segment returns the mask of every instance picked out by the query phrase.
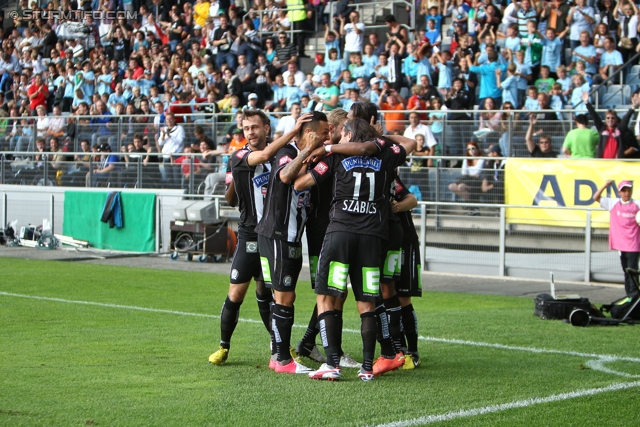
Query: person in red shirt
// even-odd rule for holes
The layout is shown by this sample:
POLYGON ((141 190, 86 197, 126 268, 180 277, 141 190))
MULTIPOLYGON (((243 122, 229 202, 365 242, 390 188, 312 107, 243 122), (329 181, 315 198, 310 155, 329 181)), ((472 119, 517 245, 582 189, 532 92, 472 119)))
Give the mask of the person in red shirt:
POLYGON ((46 109, 49 95, 48 87, 43 82, 41 75, 37 74, 33 84, 28 87, 27 93, 30 101, 30 105, 31 115, 34 116, 36 115, 36 109, 39 105, 43 105, 46 109))
MULTIPOLYGON (((427 105, 424 99, 425 90, 423 86, 419 84, 411 86, 412 96, 408 100, 407 110, 427 110, 427 105)), ((428 117, 426 113, 420 113, 420 120, 427 121, 428 117)))
POLYGON ((177 100, 169 104, 168 112, 174 113, 176 116, 176 123, 180 124, 189 122, 189 116, 186 116, 186 114, 190 114, 194 112, 192 105, 183 105, 189 103, 191 99, 191 94, 186 92, 181 92, 179 95, 177 100))
POLYGON ((589 101, 588 94, 586 91, 582 98, 599 133, 599 141, 596 148, 596 158, 613 159, 618 158, 633 157, 638 153, 639 149, 638 143, 632 134, 628 136, 629 124, 635 114, 635 110, 640 104, 640 94, 634 94, 632 100, 632 106, 622 119, 619 118, 614 110, 608 110, 605 115, 605 120, 603 121, 589 101))
MULTIPOLYGON (((172 161, 177 164, 181 164, 181 170, 184 180, 188 182, 191 172, 191 156, 185 156, 183 155, 172 161)), ((199 173, 200 169, 200 162, 197 157, 193 156, 193 161, 194 169, 193 173, 195 174, 199 173)), ((183 153, 188 154, 194 153, 193 152, 190 146, 185 146, 183 153)))

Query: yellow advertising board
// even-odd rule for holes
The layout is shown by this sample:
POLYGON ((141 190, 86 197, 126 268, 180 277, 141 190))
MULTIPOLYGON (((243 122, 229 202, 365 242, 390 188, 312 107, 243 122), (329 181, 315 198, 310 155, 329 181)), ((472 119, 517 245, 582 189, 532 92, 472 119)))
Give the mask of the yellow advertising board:
MULTIPOLYGON (((619 197, 616 184, 624 180, 633 180, 640 170, 637 163, 603 160, 570 160, 524 159, 510 158, 505 165, 505 204, 528 206, 588 207, 595 208, 600 206, 593 201, 593 195, 609 178, 615 183, 604 192, 602 196, 619 197)), ((578 227, 586 221, 586 211, 569 209, 523 209, 509 208, 506 213, 508 223, 551 225, 578 227)), ((607 211, 596 211, 591 214, 593 227, 608 227, 609 215, 607 211)))

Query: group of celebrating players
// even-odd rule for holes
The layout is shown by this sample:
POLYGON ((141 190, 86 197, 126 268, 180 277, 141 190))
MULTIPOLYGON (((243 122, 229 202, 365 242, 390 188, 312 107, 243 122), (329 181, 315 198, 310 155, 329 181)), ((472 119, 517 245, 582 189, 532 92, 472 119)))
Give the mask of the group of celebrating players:
POLYGON ((358 377, 365 381, 399 368, 413 369, 420 365, 417 318, 410 297, 421 296, 421 267, 418 238, 410 212, 418 203, 397 176, 397 169, 416 147, 416 141, 400 136, 382 136, 379 127, 375 127, 377 112, 375 104, 357 101, 349 112, 339 109, 327 113, 314 112, 301 115, 293 130, 268 144, 271 131, 268 117, 260 110, 245 110, 241 124, 248 144, 231 156, 226 195, 228 203, 239 208, 238 243, 231 267, 229 291, 221 312, 221 337, 219 349, 208 358, 211 363, 219 366, 227 360, 232 336, 238 321, 240 308, 252 278, 256 281, 256 297, 261 318, 271 337, 271 354, 268 367, 278 373, 307 374, 311 379, 340 380, 343 368, 359 368, 358 377), (311 281, 317 295, 316 304, 306 331, 294 350, 291 345, 296 283, 303 264, 301 240, 306 226, 311 281), (362 365, 342 351, 343 304, 347 294, 348 278, 360 312, 363 355, 362 365), (323 363, 319 369, 314 370, 302 365, 298 355, 323 363), (326 357, 316 347, 316 338, 319 333, 326 357), (381 354, 374 364, 376 341, 380 342, 381 354))

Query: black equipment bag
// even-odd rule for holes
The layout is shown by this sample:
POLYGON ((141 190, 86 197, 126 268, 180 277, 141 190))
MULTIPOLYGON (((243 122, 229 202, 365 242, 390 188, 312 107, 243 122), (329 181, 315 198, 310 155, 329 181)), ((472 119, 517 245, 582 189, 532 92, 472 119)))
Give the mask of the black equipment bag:
POLYGON ((535 309, 533 315, 540 317, 541 320, 556 319, 569 319, 571 312, 577 309, 582 309, 589 313, 593 316, 602 317, 602 315, 598 309, 590 302, 588 298, 578 298, 556 299, 549 294, 544 293, 539 295, 534 299, 535 305, 535 309))
MULTIPOLYGON (((601 306, 601 310, 604 312, 609 312, 613 319, 620 319, 624 318, 627 313, 631 310, 633 310, 629 313, 628 318, 640 320, 640 304, 635 305, 635 307, 632 307, 635 302, 633 298, 625 297, 614 301, 610 304, 601 306)), ((635 298, 640 298, 639 296, 635 298)))

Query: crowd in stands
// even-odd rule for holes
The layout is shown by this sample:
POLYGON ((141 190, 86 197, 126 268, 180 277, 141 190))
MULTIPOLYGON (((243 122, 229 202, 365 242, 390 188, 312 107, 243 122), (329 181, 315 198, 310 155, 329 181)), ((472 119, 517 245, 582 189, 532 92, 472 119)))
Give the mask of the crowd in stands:
MULTIPOLYGON (((625 123, 611 110, 603 121, 593 109, 591 93, 640 49, 638 42, 638 7, 630 0, 513 1, 505 0, 416 0, 416 30, 390 15, 383 18, 387 28, 367 28, 355 6, 344 0, 329 5, 326 0, 197 0, 193 2, 170 0, 89 0, 82 2, 62 0, 28 4, 28 0, 20 0, 12 29, 0 32, 0 149, 7 151, 37 151, 43 140, 45 150, 77 151, 84 140, 95 151, 105 144, 115 151, 141 150, 159 154, 157 161, 176 163, 187 147, 190 152, 216 152, 211 158, 240 147, 244 142, 236 114, 250 108, 269 111, 274 133, 286 133, 300 113, 317 110, 349 109, 354 102, 367 101, 378 105, 386 132, 412 136, 423 143, 417 155, 467 155, 470 141, 479 153, 542 157, 559 156, 618 158, 638 155, 637 130, 632 112, 625 123), (196 136, 189 125, 205 123, 214 113, 225 113, 231 118, 220 148, 214 145, 209 130, 196 136), (80 10, 93 11, 120 11, 120 15, 85 14, 78 22, 47 12, 80 10), (314 32, 325 44, 321 52, 307 52, 306 40, 314 32), (553 147, 549 130, 562 137, 575 126, 562 146, 553 147), (135 134, 142 128, 142 147, 136 147, 135 134), (165 134, 182 127, 183 137, 165 134), (567 129, 557 123, 576 119, 567 129), (560 113, 564 109, 573 109, 577 115, 560 113), (58 139, 58 149, 50 144, 52 138, 58 139), (616 138, 605 137, 617 128, 616 138), (597 131, 590 131, 590 116, 597 131), (25 19, 27 9, 36 11, 25 19), (330 21, 329 6, 335 10, 330 21)), ((438 162, 416 160, 414 167, 431 166, 438 162)), ((464 195, 466 190, 457 183, 454 193, 464 195)), ((633 107, 640 103, 639 95, 633 94, 633 107)))

